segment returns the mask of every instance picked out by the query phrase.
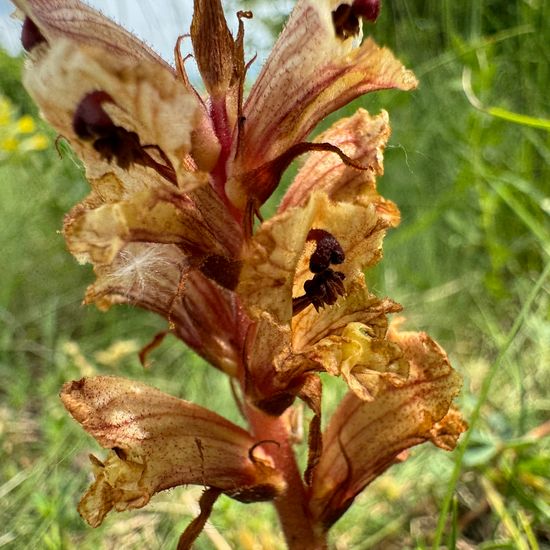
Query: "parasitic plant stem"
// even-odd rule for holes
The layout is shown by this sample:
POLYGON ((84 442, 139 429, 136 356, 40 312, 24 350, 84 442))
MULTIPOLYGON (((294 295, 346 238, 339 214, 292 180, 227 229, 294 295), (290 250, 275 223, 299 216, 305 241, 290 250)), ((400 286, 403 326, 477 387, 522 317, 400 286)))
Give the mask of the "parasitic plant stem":
POLYGON ((289 434, 284 421, 281 417, 272 417, 251 406, 247 406, 245 412, 251 426, 251 430, 259 441, 266 441, 262 448, 271 455, 278 472, 282 474, 288 488, 275 499, 274 503, 289 550, 321 550, 327 548, 326 534, 319 529, 316 529, 312 519, 308 513, 306 491, 289 438, 289 434))

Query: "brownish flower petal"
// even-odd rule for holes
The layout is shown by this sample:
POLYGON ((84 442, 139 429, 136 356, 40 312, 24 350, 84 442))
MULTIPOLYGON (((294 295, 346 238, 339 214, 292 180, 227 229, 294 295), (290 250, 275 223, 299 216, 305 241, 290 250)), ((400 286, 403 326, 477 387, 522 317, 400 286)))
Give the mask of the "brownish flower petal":
POLYGON ((61 38, 69 38, 79 44, 86 44, 102 48, 111 56, 129 57, 137 61, 141 60, 161 64, 169 71, 174 71, 164 60, 133 35, 86 4, 78 0, 13 0, 14 4, 28 17, 33 21, 47 41, 53 42, 61 38))
MULTIPOLYGON (((233 175, 243 174, 277 157, 292 145, 304 140, 322 118, 364 93, 385 88, 413 89, 417 83, 413 74, 405 69, 389 50, 378 47, 370 38, 357 48, 358 36, 351 36, 344 40, 337 36, 331 13, 338 6, 330 0, 301 0, 297 4, 260 75, 252 88, 244 107, 244 114, 246 118, 244 138, 241 142, 233 175)), ((270 195, 263 189, 257 189, 257 182, 236 177, 228 194, 235 204, 242 205, 244 196, 261 196, 270 195)))
POLYGON ((376 117, 372 117, 363 109, 359 109, 352 117, 341 119, 314 140, 320 143, 330 143, 341 149, 347 156, 365 166, 370 166, 370 170, 358 170, 344 164, 338 156, 330 152, 312 152, 294 179, 282 200, 279 211, 295 206, 304 206, 313 191, 325 191, 331 200, 365 204, 374 203, 379 214, 388 218, 392 225, 397 225, 399 218, 399 212, 393 203, 382 198, 376 191, 376 177, 383 175, 383 151, 390 134, 390 129, 387 112, 383 111, 376 117))
POLYGON ((64 232, 70 251, 82 262, 87 261, 96 264, 110 264, 123 247, 130 242, 151 242, 167 244, 176 244, 185 252, 199 258, 211 254, 226 255, 226 251, 209 225, 188 195, 183 195, 174 190, 165 189, 162 193, 160 190, 149 190, 134 194, 129 200, 104 205, 92 210, 78 210, 66 219, 64 232))
POLYGON ((390 339, 401 347, 410 367, 410 375, 407 381, 398 387, 387 382, 380 390, 374 401, 365 402, 349 391, 333 416, 324 436, 324 450, 314 474, 310 504, 310 509, 314 517, 327 529, 345 512, 359 492, 392 464, 403 450, 432 439, 444 448, 451 449, 466 425, 455 416, 448 417, 453 421, 444 419, 461 385, 461 378, 450 366, 445 352, 424 333, 390 333, 390 339))
POLYGON ((370 335, 379 338, 384 338, 388 327, 387 315, 399 312, 403 309, 400 305, 387 298, 381 299, 370 293, 362 281, 348 285, 347 294, 337 305, 325 307, 317 312, 311 307, 292 317, 292 340, 294 349, 303 350, 326 337, 334 335, 340 335, 347 325, 352 322, 361 323, 368 327, 370 335))
POLYGON ((191 37, 196 60, 205 86, 209 95, 215 98, 226 93, 231 81, 233 74, 234 41, 226 22, 222 6, 220 0, 194 0, 194 8, 191 29, 191 37))
POLYGON ((313 276, 308 266, 309 258, 314 250, 314 244, 305 242, 311 229, 322 229, 334 236, 345 253, 345 260, 337 266, 348 282, 362 276, 362 270, 376 263, 381 257, 381 246, 386 224, 377 215, 373 206, 354 205, 347 203, 331 203, 323 192, 312 195, 306 206, 288 209, 264 223, 252 239, 243 256, 243 267, 238 292, 245 304, 250 308, 253 315, 258 315, 263 311, 269 311, 279 323, 288 323, 292 317, 292 297, 304 294, 304 283, 313 276))
POLYGON ((186 256, 174 245, 131 243, 124 248, 109 266, 96 266, 97 281, 87 289, 85 303, 94 303, 101 309, 108 309, 112 304, 128 303, 157 313, 168 320, 172 327, 174 334, 210 363, 231 376, 236 376, 241 360, 241 351, 247 326, 246 320, 234 294, 220 287, 197 270, 189 270, 186 256))
POLYGON ((113 449, 104 463, 93 459, 96 480, 82 499, 79 509, 84 518, 93 526, 98 526, 113 507, 118 511, 145 506, 154 493, 183 484, 197 484, 216 488, 237 499, 245 501, 273 499, 284 487, 284 482, 279 474, 272 468, 270 460, 260 449, 255 449, 253 460, 248 453, 255 443, 248 433, 215 413, 191 403, 175 398, 143 384, 118 377, 96 377, 68 383, 62 389, 61 398, 68 411, 105 448, 113 449))
POLYGON ((197 99, 183 87, 174 74, 163 65, 149 60, 109 55, 105 50, 79 44, 65 38, 60 38, 33 57, 24 74, 24 85, 39 106, 44 117, 68 140, 90 170, 89 177, 95 178, 112 171, 111 164, 118 163, 126 170, 143 163, 153 172, 160 172, 172 183, 179 174, 178 185, 184 189, 186 180, 181 178, 188 168, 187 156, 191 149, 191 133, 197 122, 199 114, 197 99), (100 121, 104 126, 94 128, 108 133, 101 142, 95 135, 88 135, 86 124, 100 121))
POLYGON ((358 322, 351 322, 345 327, 340 335, 326 337, 307 350, 303 354, 320 365, 329 373, 335 376, 342 376, 353 393, 362 400, 372 401, 375 396, 388 384, 398 386, 404 384, 409 372, 409 366, 403 359, 403 355, 400 347, 384 338, 378 338, 369 334, 370 330, 368 326, 358 322))
POLYGON ((245 389, 249 400, 262 410, 272 415, 280 415, 292 403, 305 380, 303 375, 308 366, 307 360, 293 353, 290 344, 290 328, 275 321, 268 313, 264 312, 256 322, 252 324, 247 335, 245 352, 246 362, 246 370, 245 389))
POLYGON ((329 306, 317 311, 310 307, 292 318, 292 343, 294 351, 316 365, 316 370, 324 370, 336 377, 341 375, 360 399, 370 400, 377 394, 380 384, 391 383, 398 386, 408 375, 408 364, 402 360, 402 352, 397 345, 386 340, 386 333, 388 325, 387 315, 401 310, 400 306, 388 299, 380 300, 368 292, 363 282, 358 280, 349 286, 347 295, 333 306, 329 306))

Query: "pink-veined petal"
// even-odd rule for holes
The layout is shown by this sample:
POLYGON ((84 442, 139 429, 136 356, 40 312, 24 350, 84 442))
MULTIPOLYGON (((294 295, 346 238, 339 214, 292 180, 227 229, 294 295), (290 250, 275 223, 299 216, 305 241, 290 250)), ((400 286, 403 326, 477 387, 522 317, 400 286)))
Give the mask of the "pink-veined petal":
POLYGON ((410 368, 410 375, 406 382, 397 387, 389 383, 382 387, 373 401, 363 401, 349 391, 334 414, 324 435, 323 453, 314 473, 310 502, 310 509, 314 517, 327 529, 344 513, 364 487, 392 465, 402 451, 426 441, 434 441, 438 446, 449 449, 453 448, 460 434, 467 426, 454 410, 446 417, 452 402, 461 387, 461 378, 451 367, 445 353, 436 343, 423 333, 398 333, 390 330, 389 339, 402 349, 410 368))
POLYGON ((368 166, 369 170, 358 170, 343 163, 337 155, 327 151, 311 152, 282 199, 279 211, 295 206, 304 206, 313 191, 324 191, 331 200, 364 204, 375 203, 378 214, 388 219, 393 227, 399 223, 399 211, 393 203, 380 196, 376 189, 376 178, 383 175, 383 152, 390 134, 388 115, 385 111, 374 117, 363 109, 359 109, 353 116, 339 120, 314 140, 319 143, 328 142, 340 148, 348 157, 364 166, 368 166))
POLYGON ((162 64, 166 70, 173 71, 171 67, 145 44, 128 31, 86 4, 78 0, 12 0, 25 16, 29 17, 48 41, 54 41, 61 38, 69 38, 80 44, 86 44, 102 48, 111 55, 126 57, 162 64))
POLYGON ((112 508, 118 511, 145 506, 155 492, 185 484, 197 484, 220 489, 230 496, 246 502, 273 499, 284 487, 283 477, 273 469, 271 461, 259 448, 253 450, 255 443, 249 433, 209 410, 166 394, 144 384, 117 377, 98 376, 68 383, 62 388, 61 399, 72 416, 105 448, 112 450, 105 461, 92 459, 96 480, 82 499, 79 510, 88 523, 97 527, 112 508))
POLYGON ((314 275, 308 269, 309 258, 313 251, 313 243, 306 241, 311 228, 326 230, 336 238, 345 253, 345 260, 334 268, 344 274, 348 283, 362 275, 362 270, 375 264, 382 257, 381 245, 387 223, 377 216, 374 205, 353 205, 349 203, 334 203, 323 193, 314 193, 305 206, 288 209, 264 223, 252 239, 243 256, 243 267, 238 291, 245 305, 249 307, 253 315, 268 310, 279 322, 288 323, 292 317, 292 298, 304 294, 303 284, 314 275))
POLYGON ((235 204, 242 205, 246 196, 256 197, 260 204, 272 193, 274 182, 266 179, 265 185, 244 175, 277 158, 292 146, 304 140, 324 117, 363 94, 380 89, 395 88, 406 90, 414 88, 417 82, 412 72, 406 70, 387 48, 379 48, 370 38, 358 45, 362 33, 343 39, 337 35, 332 12, 341 4, 351 4, 346 1, 336 2, 329 0, 299 0, 252 89, 244 106, 245 125, 233 173, 234 179, 229 183, 228 194, 235 204), (268 185, 266 189, 258 187, 268 185))

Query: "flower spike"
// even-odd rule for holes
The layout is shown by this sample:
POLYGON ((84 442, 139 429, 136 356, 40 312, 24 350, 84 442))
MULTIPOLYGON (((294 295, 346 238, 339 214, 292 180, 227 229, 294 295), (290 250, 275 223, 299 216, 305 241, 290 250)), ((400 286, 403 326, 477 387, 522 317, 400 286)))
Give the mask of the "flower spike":
POLYGON ((181 36, 175 46, 176 70, 128 32, 79 0, 13 0, 23 21, 21 39, 28 56, 23 81, 45 117, 81 158, 92 190, 64 219, 64 234, 69 250, 79 261, 92 263, 96 277, 84 299, 104 310, 122 302, 160 314, 168 325, 141 351, 142 362, 171 332, 229 379, 238 408, 249 424, 245 430, 214 412, 140 383, 118 377, 99 376, 66 383, 61 392, 62 403, 78 423, 109 453, 102 459, 90 456, 95 480, 80 502, 79 512, 90 525, 98 527, 109 512, 141 508, 158 492, 185 484, 201 485, 200 514, 182 535, 177 548, 189 548, 204 526, 219 494, 244 502, 274 501, 289 548, 312 550, 327 547, 326 532, 365 487, 412 446, 427 441, 450 451, 466 426, 452 402, 462 383, 443 350, 425 334, 399 332, 389 324, 388 316, 402 311, 399 304, 371 293, 364 274, 381 260, 384 233, 400 223, 397 206, 377 193, 376 179, 383 174, 383 152, 391 131, 386 111, 372 117, 363 109, 337 122, 310 143, 307 137, 323 118, 367 92, 391 88, 414 90, 418 81, 390 52, 362 34, 379 16, 380 0, 299 0, 250 92, 245 94, 245 76, 252 61, 244 57, 244 23, 253 13, 238 11, 236 36, 231 35, 220 0, 195 0, 190 37, 205 89, 203 96, 191 86, 180 49, 181 36), (341 378, 349 390, 322 433, 322 374, 341 378), (275 215, 264 221, 260 209, 280 184, 283 173, 297 156, 308 155, 281 201, 275 215), (307 467, 301 475, 292 446, 302 436, 299 399, 310 409, 307 467))

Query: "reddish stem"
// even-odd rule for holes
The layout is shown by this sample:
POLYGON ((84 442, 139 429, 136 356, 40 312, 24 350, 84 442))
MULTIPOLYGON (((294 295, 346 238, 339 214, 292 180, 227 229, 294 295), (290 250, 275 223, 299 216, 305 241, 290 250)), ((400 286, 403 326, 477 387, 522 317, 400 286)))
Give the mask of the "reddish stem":
POLYGON ((228 198, 225 191, 225 186, 227 182, 227 177, 226 164, 231 151, 233 129, 230 125, 227 112, 225 95, 217 98, 210 98, 209 114, 217 137, 221 146, 221 149, 218 161, 211 173, 213 187, 237 222, 241 223, 243 218, 242 212, 235 207, 228 198))
POLYGON ((255 437, 260 441, 276 441, 279 446, 267 442, 262 448, 273 458, 277 470, 282 473, 287 484, 287 488, 284 494, 276 498, 274 502, 289 550, 321 550, 327 548, 326 534, 320 530, 316 530, 307 508, 306 490, 299 470, 296 461, 293 449, 289 441, 289 435, 283 420, 279 417, 271 417, 250 406, 246 406, 246 414, 255 437))

